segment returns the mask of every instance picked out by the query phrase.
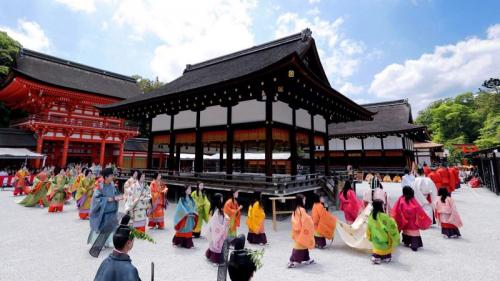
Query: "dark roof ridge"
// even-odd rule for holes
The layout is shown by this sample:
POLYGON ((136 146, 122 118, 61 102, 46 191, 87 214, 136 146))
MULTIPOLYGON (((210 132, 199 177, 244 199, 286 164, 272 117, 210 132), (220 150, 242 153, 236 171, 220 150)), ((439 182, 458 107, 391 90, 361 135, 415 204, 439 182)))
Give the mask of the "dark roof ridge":
POLYGON ((401 99, 397 100, 387 101, 382 102, 378 102, 365 104, 361 104, 362 107, 374 107, 387 106, 400 105, 405 104, 403 105, 408 105, 408 99, 401 99))
POLYGON ((261 51, 281 45, 295 41, 300 40, 305 41, 310 39, 312 33, 309 28, 307 28, 298 33, 294 34, 268 42, 245 49, 232 53, 211 59, 201 62, 194 64, 187 64, 184 73, 201 68, 216 64, 250 54, 261 51))
POLYGON ((26 55, 37 58, 49 61, 63 65, 70 66, 81 69, 87 71, 99 74, 108 76, 119 79, 124 80, 135 83, 138 82, 134 78, 129 76, 93 67, 72 61, 60 58, 46 54, 35 51, 29 49, 23 48, 20 53, 20 55, 26 55))

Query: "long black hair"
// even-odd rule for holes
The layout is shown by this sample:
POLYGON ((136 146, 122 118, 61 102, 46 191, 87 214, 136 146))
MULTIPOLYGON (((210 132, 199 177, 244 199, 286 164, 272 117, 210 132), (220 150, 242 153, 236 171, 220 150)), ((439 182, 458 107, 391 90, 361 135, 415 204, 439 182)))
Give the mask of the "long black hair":
MULTIPOLYGON (((197 182, 197 184, 195 188, 196 194, 197 195, 199 196, 200 194, 200 189, 199 187, 201 183, 202 185, 202 182, 197 182)), ((201 191, 203 196, 205 193, 204 189, 201 191)))
POLYGON ((443 187, 438 190, 438 196, 442 197, 441 198, 441 202, 444 203, 445 203, 446 198, 449 197, 450 197, 450 195, 447 189, 448 188, 443 187))
POLYGON ((408 204, 410 200, 414 198, 414 190, 409 186, 404 186, 403 189, 403 195, 405 198, 405 200, 408 204))
POLYGON ((295 210, 296 210, 300 207, 305 208, 305 205, 303 201, 305 198, 306 197, 302 194, 297 194, 296 196, 295 203, 295 207, 296 205, 295 210))
POLYGON ((352 190, 351 182, 350 180, 346 180, 342 191, 344 198, 347 199, 347 194, 349 190, 352 190))
POLYGON ((263 208, 262 201, 262 197, 261 192, 258 192, 258 191, 253 194, 252 203, 252 207, 257 201, 262 209, 263 208))
POLYGON ((223 195, 220 193, 216 193, 212 196, 211 200, 211 204, 209 213, 212 215, 214 214, 216 207, 218 210, 220 215, 224 215, 223 208, 223 203, 224 205, 223 199, 223 195))
POLYGON ((375 219, 376 221, 378 213, 383 213, 384 211, 384 202, 381 200, 373 200, 372 205, 373 206, 372 215, 373 219, 375 219))

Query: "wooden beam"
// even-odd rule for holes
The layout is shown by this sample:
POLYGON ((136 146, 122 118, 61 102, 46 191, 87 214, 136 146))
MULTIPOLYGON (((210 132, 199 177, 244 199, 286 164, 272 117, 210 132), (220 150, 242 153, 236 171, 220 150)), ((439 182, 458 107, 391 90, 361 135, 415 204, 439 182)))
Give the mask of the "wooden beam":
POLYGON ((271 93, 267 93, 266 97, 265 106, 265 120, 266 118, 265 125, 265 173, 267 177, 272 177, 273 172, 272 157, 273 148, 272 131, 273 117, 272 104, 274 97, 271 93))
POLYGON ((174 128, 175 130, 175 114, 171 114, 170 117, 170 134, 169 153, 168 166, 169 174, 173 174, 174 173, 172 172, 176 170, 176 165, 175 150, 176 142, 174 128))
POLYGON ((227 141, 226 148, 226 174, 228 175, 232 175, 233 171, 233 148, 234 136, 234 132, 232 124, 232 105, 227 106, 227 125, 226 132, 227 138, 226 136, 227 141))

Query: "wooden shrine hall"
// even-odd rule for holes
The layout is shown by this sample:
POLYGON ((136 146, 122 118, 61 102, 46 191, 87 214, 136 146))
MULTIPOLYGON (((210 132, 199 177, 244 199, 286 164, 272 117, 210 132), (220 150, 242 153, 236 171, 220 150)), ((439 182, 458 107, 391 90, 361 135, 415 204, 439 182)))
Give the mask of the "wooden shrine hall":
POLYGON ((358 121, 347 123, 330 124, 330 156, 336 167, 344 170, 347 165, 352 165, 354 169, 365 172, 376 171, 401 175, 405 167, 412 167, 412 163, 416 160, 414 152, 414 143, 430 140, 426 127, 414 124, 409 101, 405 99, 363 105, 363 107, 375 113, 372 121, 358 121))
POLYGON ((193 169, 188 168, 183 171, 193 173, 197 176, 209 173, 229 175, 238 172, 242 174, 258 174, 268 178, 290 175, 294 176, 301 173, 300 167, 307 167, 302 172, 310 174, 320 172, 329 175, 329 158, 319 159, 314 156, 317 148, 328 147, 328 124, 332 123, 371 119, 372 112, 358 105, 331 87, 324 71, 310 30, 306 29, 300 33, 217 58, 186 66, 182 76, 146 95, 129 98, 120 102, 99 107, 103 115, 134 120, 148 120, 151 133, 148 146, 148 167, 152 169, 168 169, 170 173, 183 172, 179 162, 181 154, 194 153, 193 169), (153 160, 153 151, 163 150, 168 156, 165 163, 153 160), (219 154, 219 161, 213 165, 204 160, 205 156, 219 154), (262 160, 244 160, 250 153, 263 155, 262 160), (286 152, 290 154, 284 160, 276 161, 272 156, 286 152))
MULTIPOLYGON (((92 162, 104 165, 108 163, 117 163, 120 167, 123 161, 124 143, 128 139, 138 135, 138 127, 128 123, 123 119, 101 116, 95 106, 109 104, 142 94, 133 78, 87 66, 26 49, 22 49, 6 79, 0 82, 0 101, 4 102, 11 108, 19 108, 29 113, 29 117, 12 122, 11 127, 32 131, 36 136, 36 152, 47 155, 46 165, 64 166, 69 162, 92 162)), ((34 167, 39 167, 41 162, 37 160, 34 167)))

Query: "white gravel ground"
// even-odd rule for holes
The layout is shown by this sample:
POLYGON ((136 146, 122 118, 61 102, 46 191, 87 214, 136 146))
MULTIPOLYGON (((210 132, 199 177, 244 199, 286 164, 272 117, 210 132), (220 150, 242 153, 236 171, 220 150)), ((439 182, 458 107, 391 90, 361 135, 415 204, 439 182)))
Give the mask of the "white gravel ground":
MULTIPOLYGON (((317 264, 290 269, 285 267, 291 252, 292 242, 289 232, 290 227, 289 220, 279 223, 277 233, 272 230, 270 221, 265 221, 269 243, 265 248, 264 267, 256 273, 253 280, 316 280, 472 280, 500 280, 500 198, 486 189, 478 189, 474 190, 464 186, 453 194, 465 225, 461 230, 463 238, 456 240, 443 239, 440 233, 440 229, 435 226, 422 233, 424 248, 415 253, 409 249, 400 247, 396 250, 392 264, 372 265, 369 259, 370 253, 356 251, 348 247, 337 236, 332 247, 325 250, 311 250, 311 257, 316 260, 317 264)), ((64 206, 64 213, 48 214, 47 209, 33 208, 26 208, 16 204, 19 199, 12 196, 12 192, 0 192, 0 280, 12 281, 33 280, 47 281, 92 280, 102 260, 109 254, 110 250, 103 251, 97 260, 88 254, 89 247, 86 243, 89 227, 88 221, 79 220, 74 203, 64 206)), ((195 240, 195 248, 190 250, 174 248, 171 244, 173 234, 171 217, 174 208, 171 204, 166 214, 169 229, 148 231, 158 243, 152 244, 137 240, 131 253, 133 263, 138 269, 142 280, 150 280, 150 263, 154 261, 156 280, 216 280, 217 268, 205 261, 204 254, 208 244, 207 239, 195 240)), ((385 188, 390 194, 392 201, 400 194, 400 184, 384 184, 385 188)), ((358 187, 358 197, 368 187, 365 183, 358 187)), ((240 233, 246 233, 247 228, 243 217, 240 233)), ((337 212, 337 216, 343 220, 343 215, 337 212)))

